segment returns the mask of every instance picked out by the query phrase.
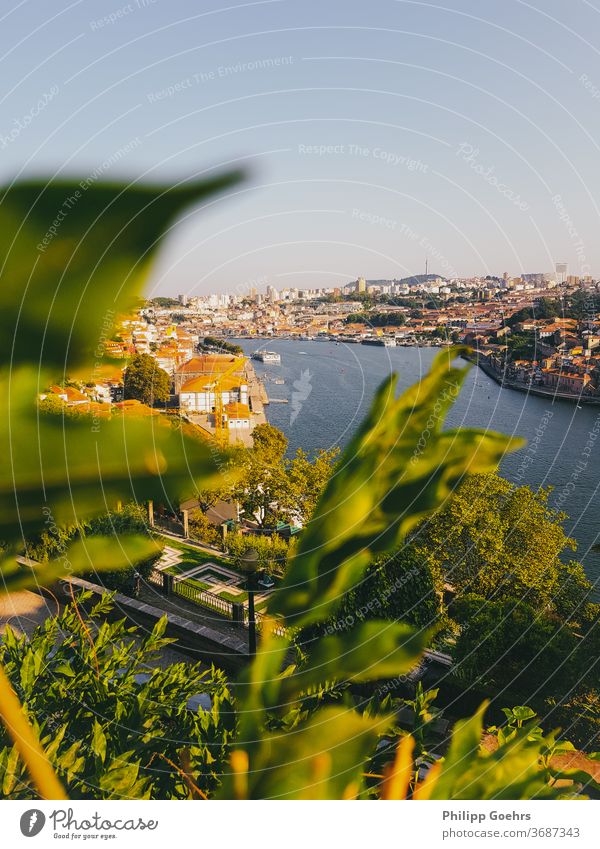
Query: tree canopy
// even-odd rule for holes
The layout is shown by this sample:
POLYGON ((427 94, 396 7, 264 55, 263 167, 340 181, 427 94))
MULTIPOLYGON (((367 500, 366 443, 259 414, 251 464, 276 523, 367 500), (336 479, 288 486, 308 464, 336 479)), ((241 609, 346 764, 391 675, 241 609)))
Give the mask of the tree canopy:
POLYGON ((566 535, 562 525, 566 515, 549 506, 550 489, 533 490, 526 486, 516 486, 497 474, 467 476, 438 512, 421 525, 414 534, 420 546, 427 548, 433 563, 459 593, 477 592, 481 596, 498 601, 509 598, 522 598, 529 604, 559 609, 563 615, 569 606, 572 610, 584 604, 591 587, 579 563, 563 563, 561 557, 575 549, 575 542, 566 535))
POLYGON ((300 448, 291 460, 285 457, 289 441, 282 432, 270 424, 260 424, 253 431, 253 448, 246 450, 241 460, 243 473, 234 494, 240 503, 248 518, 254 517, 261 526, 273 526, 280 522, 305 524, 313 513, 327 481, 332 473, 334 463, 338 453, 337 449, 319 451, 312 458, 300 448))
POLYGON ((170 388, 170 378, 166 371, 160 368, 154 358, 147 354, 139 354, 132 358, 124 373, 124 399, 135 399, 151 407, 156 403, 164 403, 169 400, 170 388))

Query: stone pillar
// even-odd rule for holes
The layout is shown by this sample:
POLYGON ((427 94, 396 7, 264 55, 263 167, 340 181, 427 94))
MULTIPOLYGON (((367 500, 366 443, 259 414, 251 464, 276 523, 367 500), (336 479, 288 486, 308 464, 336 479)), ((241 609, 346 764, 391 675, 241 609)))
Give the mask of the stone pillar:
POLYGON ((150 528, 154 528, 155 527, 154 516, 153 501, 148 501, 148 523, 150 528))
POLYGON ((189 536, 189 510, 182 510, 183 526, 183 535, 186 540, 189 536))
POLYGON ((173 594, 173 588, 174 576, 168 573, 163 571, 162 573, 163 579, 163 591, 166 596, 169 597, 173 594))

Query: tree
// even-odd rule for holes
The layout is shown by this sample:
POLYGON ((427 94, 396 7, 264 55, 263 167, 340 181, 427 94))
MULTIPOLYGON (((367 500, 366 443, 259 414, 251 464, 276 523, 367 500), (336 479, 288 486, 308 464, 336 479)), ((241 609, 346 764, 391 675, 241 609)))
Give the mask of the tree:
MULTIPOLYGON (((78 541, 89 548, 89 541, 99 537, 112 539, 116 546, 120 546, 125 538, 135 535, 149 538, 146 508, 142 505, 135 502, 128 502, 121 509, 108 512, 76 525, 60 527, 51 522, 42 533, 33 536, 25 542, 24 552, 27 557, 44 564, 64 557, 70 545, 78 541)), ((145 579, 150 573, 154 564, 161 554, 161 546, 154 544, 154 554, 136 562, 127 562, 127 565, 115 570, 103 570, 94 575, 94 579, 106 587, 128 593, 133 589, 135 572, 145 579)))
MULTIPOLYGON (((112 511, 88 521, 82 528, 83 536, 88 539, 98 536, 103 537, 112 537, 117 545, 124 535, 133 534, 148 535, 149 531, 148 527, 146 507, 135 502, 127 502, 121 509, 112 511)), ((142 579, 147 579, 154 565, 161 555, 160 549, 156 554, 118 570, 104 571, 96 577, 103 586, 129 594, 133 591, 135 584, 135 573, 139 574, 142 579)))
MULTIPOLYGON (((0 646, 0 661, 17 691, 51 762, 72 799, 118 799, 135 798, 168 799, 200 798, 217 787, 235 722, 225 675, 214 668, 202 670, 200 664, 176 663, 163 668, 157 663, 161 650, 174 641, 164 637, 166 616, 147 634, 127 626, 123 618, 111 623, 106 621, 113 609, 113 602, 107 595, 86 614, 83 609, 93 595, 88 591, 34 631, 32 637, 17 637, 8 625, 0 646), (187 707, 190 699, 204 693, 204 707, 187 707)), ((0 725, 0 796, 30 800, 37 796, 4 728, 0 725)))
POLYGON ((407 622, 414 626, 425 628, 432 627, 442 614, 442 581, 432 568, 426 552, 409 543, 388 554, 382 555, 374 559, 367 569, 361 581, 344 596, 339 610, 325 627, 324 631, 343 630, 353 626, 356 621, 379 619, 407 622))
POLYGON ((325 485, 332 472, 334 462, 338 454, 337 449, 319 451, 312 460, 307 453, 299 449, 291 460, 286 460, 287 440, 283 433, 269 424, 260 424, 253 432, 253 448, 246 451, 243 476, 235 494, 246 513, 255 517, 259 524, 263 527, 282 521, 289 523, 306 523, 312 514, 325 485))
POLYGON ((537 319, 548 319, 556 317, 561 314, 561 306, 560 302, 554 299, 544 297, 539 299, 535 306, 523 308, 512 314, 505 323, 510 327, 512 327, 521 322, 537 319))
POLYGON ((592 587, 578 564, 563 564, 560 559, 567 551, 575 549, 575 542, 566 535, 562 526, 566 515, 548 506, 549 489, 540 489, 535 492, 527 486, 518 487, 496 474, 467 476, 439 511, 420 526, 414 535, 419 545, 427 549, 432 561, 459 593, 474 592, 489 599, 523 598, 528 604, 559 610, 562 616, 573 614, 584 605, 592 587))
POLYGON ((287 450, 288 443, 287 439, 281 430, 268 423, 264 423, 257 426, 252 432, 254 453, 262 462, 266 462, 274 465, 282 460, 287 450))
POLYGON ((151 299, 148 303, 151 305, 163 308, 177 307, 180 306, 180 301, 174 298, 168 297, 159 296, 151 299))
POLYGON ((170 393, 170 379, 168 373, 159 367, 155 359, 147 354, 141 354, 133 357, 124 373, 124 399, 135 399, 151 407, 156 403, 167 403, 170 393))
POLYGON ((198 540, 216 547, 221 547, 223 540, 220 528, 210 521, 201 509, 195 509, 190 511, 188 519, 189 525, 189 536, 191 539, 198 540))
POLYGON ((254 549, 258 555, 259 568, 280 575, 284 573, 286 569, 288 558, 292 555, 295 548, 293 541, 288 542, 276 533, 270 536, 237 533, 228 535, 226 539, 226 545, 227 551, 236 565, 240 567, 242 555, 249 549, 254 549))
POLYGON ((455 661, 459 671, 472 680, 478 680, 481 684, 509 690, 521 699, 539 703, 548 692, 555 695, 568 693, 577 679, 570 661, 576 650, 578 641, 574 633, 559 620, 516 598, 511 598, 501 601, 490 601, 478 595, 470 595, 459 601, 451 608, 451 612, 464 626, 456 644, 455 661))
POLYGON ((248 518, 254 518, 261 527, 268 527, 283 519, 284 515, 277 504, 284 491, 284 458, 288 443, 284 434, 274 426, 265 423, 257 426, 253 431, 253 447, 244 451, 242 462, 242 473, 238 482, 233 491, 233 495, 240 503, 248 518))
POLYGON ((279 503, 281 508, 285 510, 290 520, 304 524, 308 522, 315 511, 319 499, 327 482, 334 471, 334 466, 340 450, 335 448, 327 450, 319 450, 312 460, 307 452, 298 449, 293 459, 286 464, 285 471, 285 485, 279 503))
POLYGON ((536 335, 532 330, 527 332, 519 333, 513 332, 506 340, 508 357, 513 360, 525 359, 532 360, 536 357, 536 335))
POLYGON ((238 356, 244 354, 243 347, 216 337, 208 336, 205 337, 201 346, 206 348, 213 349, 215 348, 238 356))

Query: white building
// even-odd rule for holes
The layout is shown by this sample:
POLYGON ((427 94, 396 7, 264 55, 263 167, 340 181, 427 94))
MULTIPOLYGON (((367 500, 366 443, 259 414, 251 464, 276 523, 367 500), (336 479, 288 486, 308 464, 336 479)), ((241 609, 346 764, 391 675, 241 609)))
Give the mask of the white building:
POLYGON ((229 430, 249 430, 250 426, 250 410, 248 404, 234 402, 225 405, 225 415, 227 419, 229 430))
POLYGON ((215 387, 216 379, 215 375, 204 375, 191 379, 182 385, 179 396, 181 409, 189 412, 206 413, 213 411, 217 403, 217 397, 220 393, 223 408, 232 403, 248 405, 248 384, 238 376, 226 377, 218 381, 218 388, 215 387))

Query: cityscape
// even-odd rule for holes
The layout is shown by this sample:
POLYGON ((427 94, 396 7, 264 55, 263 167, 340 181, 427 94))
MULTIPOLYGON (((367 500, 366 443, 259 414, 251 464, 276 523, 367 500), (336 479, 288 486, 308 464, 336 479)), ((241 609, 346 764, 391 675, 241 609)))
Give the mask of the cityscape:
MULTIPOLYGON (((504 386, 586 404, 600 401, 600 322, 597 281, 568 274, 566 264, 556 263, 556 272, 448 280, 430 273, 399 281, 369 281, 361 277, 341 288, 301 290, 251 286, 246 294, 160 297, 147 301, 134 316, 123 317, 112 339, 105 341, 106 356, 126 360, 133 355, 149 355, 171 380, 169 404, 214 434, 216 409, 229 422, 231 438, 238 442, 253 425, 266 422, 265 405, 269 403, 267 388, 257 378, 251 361, 234 361, 237 340, 258 339, 255 357, 268 362, 267 340, 331 341, 337 344, 364 344, 383 347, 464 344, 475 350, 475 362, 504 386), (226 370, 225 382, 217 398, 211 383, 226 370), (228 356, 222 345, 232 348, 228 356)), ((122 377, 117 366, 108 378, 61 393, 68 406, 112 402, 122 405, 122 377)), ((108 413, 108 408, 94 407, 97 413, 108 413)))
POLYGON ((430 3, 378 0, 366 5, 260 0, 235 5, 141 0, 109 6, 96 0, 23 0, 2 11, 3 112, 0 121, 0 383, 0 818, 7 840, 121 840, 123 846, 238 839, 266 846, 330 842, 406 841, 436 847, 450 844, 596 846, 600 784, 600 327, 598 14, 592 2, 430 3), (294 825, 283 800, 316 810, 294 825), (232 828, 222 814, 244 812, 232 828))

